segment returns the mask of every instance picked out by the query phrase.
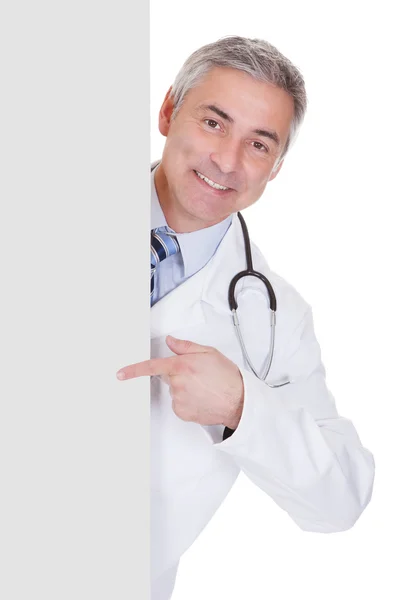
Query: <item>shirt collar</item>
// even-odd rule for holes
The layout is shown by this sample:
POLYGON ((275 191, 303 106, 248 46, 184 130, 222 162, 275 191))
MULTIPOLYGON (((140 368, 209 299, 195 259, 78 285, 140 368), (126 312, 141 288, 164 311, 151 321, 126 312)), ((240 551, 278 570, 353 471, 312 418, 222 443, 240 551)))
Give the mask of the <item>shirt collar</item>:
MULTIPOLYGON (((230 226, 232 221, 232 215, 229 215, 225 220, 210 227, 188 233, 177 233, 176 235, 181 251, 184 269, 184 276, 189 277, 201 269, 212 257, 230 226)), ((151 171, 151 229, 165 227, 165 231, 176 233, 168 225, 158 199, 154 177, 158 165, 151 171)))

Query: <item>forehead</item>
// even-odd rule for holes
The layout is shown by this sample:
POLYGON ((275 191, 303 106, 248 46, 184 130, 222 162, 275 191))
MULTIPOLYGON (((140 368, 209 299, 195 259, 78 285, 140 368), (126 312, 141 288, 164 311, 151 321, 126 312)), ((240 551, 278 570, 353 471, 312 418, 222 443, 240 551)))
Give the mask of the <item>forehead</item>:
POLYGON ((221 108, 238 123, 247 123, 250 127, 272 126, 285 129, 290 126, 294 112, 294 102, 292 97, 284 90, 272 84, 260 81, 245 73, 236 69, 215 67, 206 74, 195 87, 188 92, 183 103, 190 110, 197 110, 204 104, 216 104, 221 108))

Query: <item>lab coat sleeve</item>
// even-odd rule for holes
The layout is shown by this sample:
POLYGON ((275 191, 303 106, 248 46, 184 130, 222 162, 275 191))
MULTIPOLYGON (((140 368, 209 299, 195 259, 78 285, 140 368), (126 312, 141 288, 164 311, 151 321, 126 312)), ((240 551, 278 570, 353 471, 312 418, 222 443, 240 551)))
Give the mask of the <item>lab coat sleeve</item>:
POLYGON ((296 523, 302 530, 327 533, 346 530, 352 527, 370 500, 374 481, 374 460, 372 454, 363 447, 352 423, 338 415, 334 400, 325 383, 325 371, 321 362, 319 346, 315 337, 311 309, 307 312, 289 342, 285 365, 286 371, 294 382, 281 388, 270 388, 247 369, 240 367, 244 385, 244 405, 240 423, 232 436, 220 443, 215 444, 215 448, 230 455, 241 469, 256 485, 267 493, 296 523))

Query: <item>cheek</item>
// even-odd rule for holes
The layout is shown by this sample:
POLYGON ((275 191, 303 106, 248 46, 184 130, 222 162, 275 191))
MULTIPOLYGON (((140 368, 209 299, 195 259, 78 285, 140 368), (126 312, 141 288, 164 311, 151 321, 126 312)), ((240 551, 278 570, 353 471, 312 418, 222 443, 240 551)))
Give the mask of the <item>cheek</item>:
POLYGON ((193 154, 196 146, 193 140, 190 136, 177 134, 173 136, 170 140, 167 140, 166 149, 169 155, 169 159, 175 167, 193 154))
POLYGON ((252 193, 262 193, 269 179, 272 170, 271 166, 254 167, 254 165, 250 165, 246 170, 247 182, 248 191, 252 193))

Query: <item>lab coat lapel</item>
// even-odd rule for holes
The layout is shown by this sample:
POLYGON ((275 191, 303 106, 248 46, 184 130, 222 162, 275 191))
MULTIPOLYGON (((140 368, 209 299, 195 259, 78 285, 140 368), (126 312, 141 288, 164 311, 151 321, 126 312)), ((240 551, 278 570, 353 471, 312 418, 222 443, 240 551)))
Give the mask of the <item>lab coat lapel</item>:
MULTIPOLYGON (((209 266, 208 270, 205 274, 202 297, 202 301, 212 306, 214 310, 221 314, 225 314, 230 313, 228 298, 228 292, 230 283, 233 277, 239 272, 246 269, 246 261, 242 230, 239 219, 236 214, 233 217, 231 226, 221 243, 209 266)), ((243 278, 236 286, 237 292, 241 289, 243 282, 243 278)))
POLYGON ((245 254, 241 226, 236 213, 233 217, 232 223, 215 254, 206 266, 156 303, 151 309, 151 338, 160 337, 183 328, 205 323, 205 318, 202 306, 203 301, 209 303, 217 312, 224 313, 230 312, 228 302, 228 290, 231 279, 239 270, 245 269, 245 254))
POLYGON ((204 316, 201 305, 198 301, 201 296, 205 275, 205 267, 198 272, 160 300, 151 308, 151 339, 169 334, 184 327, 204 322, 204 316))

